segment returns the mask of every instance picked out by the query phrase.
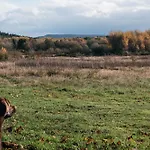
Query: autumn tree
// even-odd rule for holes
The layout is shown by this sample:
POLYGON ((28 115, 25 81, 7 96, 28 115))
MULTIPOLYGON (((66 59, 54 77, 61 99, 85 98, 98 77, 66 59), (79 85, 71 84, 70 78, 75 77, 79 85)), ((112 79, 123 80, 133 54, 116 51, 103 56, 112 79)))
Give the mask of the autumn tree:
POLYGON ((8 59, 8 53, 6 48, 2 47, 0 50, 0 60, 3 61, 8 59))
POLYGON ((112 48, 112 53, 115 54, 120 54, 118 55, 123 54, 123 32, 111 32, 109 35, 108 39, 110 44, 111 44, 112 48))

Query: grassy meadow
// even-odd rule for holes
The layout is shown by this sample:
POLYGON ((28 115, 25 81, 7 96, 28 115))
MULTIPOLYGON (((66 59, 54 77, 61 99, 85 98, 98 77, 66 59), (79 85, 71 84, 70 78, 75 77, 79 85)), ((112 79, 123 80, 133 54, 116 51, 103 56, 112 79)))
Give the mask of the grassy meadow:
POLYGON ((82 57, 76 58, 60 57, 38 58, 30 59, 32 58, 14 60, 0 63, 0 88, 1 96, 10 100, 17 108, 16 114, 11 118, 5 121, 3 128, 3 141, 7 141, 19 144, 23 149, 32 150, 150 150, 150 56, 126 56, 122 57, 110 56, 104 57, 82 57))

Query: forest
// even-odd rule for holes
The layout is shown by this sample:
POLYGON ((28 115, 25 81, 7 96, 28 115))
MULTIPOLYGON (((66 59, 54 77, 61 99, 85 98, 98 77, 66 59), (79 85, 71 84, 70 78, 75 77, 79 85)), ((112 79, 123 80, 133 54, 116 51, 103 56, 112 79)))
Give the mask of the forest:
POLYGON ((61 38, 41 37, 43 38, 37 37, 36 38, 30 37, 22 36, 0 32, 0 44, 1 52, 4 47, 6 52, 17 52, 21 55, 23 54, 29 56, 33 56, 38 55, 43 56, 68 56, 72 57, 81 56, 96 56, 117 55, 145 55, 150 54, 150 30, 144 31, 139 31, 135 30, 137 31, 131 31, 123 32, 119 31, 115 32, 111 32, 108 36, 84 37, 66 38, 61 38))

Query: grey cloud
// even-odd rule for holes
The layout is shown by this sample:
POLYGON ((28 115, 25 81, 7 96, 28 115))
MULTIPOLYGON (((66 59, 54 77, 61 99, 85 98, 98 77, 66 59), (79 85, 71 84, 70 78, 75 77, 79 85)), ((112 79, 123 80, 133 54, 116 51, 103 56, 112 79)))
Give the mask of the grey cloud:
POLYGON ((21 1, 18 6, 16 1, 16 7, 11 0, 9 2, 13 8, 13 9, 7 7, 7 12, 1 12, 2 19, 0 19, 1 26, 0 29, 1 30, 8 32, 27 35, 35 35, 39 34, 40 35, 48 33, 78 33, 93 34, 91 33, 100 34, 106 34, 111 31, 116 30, 132 30, 139 29, 141 30, 148 29, 150 22, 148 18, 150 13, 150 1, 146 0, 141 1, 135 0, 129 0, 128 2, 124 0, 111 0, 113 1, 107 0, 67 0, 43 0, 41 1, 37 0, 37 4, 35 6, 35 0, 33 6, 32 3, 29 7, 23 5, 21 8, 21 1))

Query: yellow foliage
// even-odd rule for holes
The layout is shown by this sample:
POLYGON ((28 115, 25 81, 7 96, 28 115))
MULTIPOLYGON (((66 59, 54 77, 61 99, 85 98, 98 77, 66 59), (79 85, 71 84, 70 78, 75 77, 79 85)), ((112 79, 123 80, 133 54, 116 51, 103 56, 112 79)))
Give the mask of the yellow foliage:
POLYGON ((6 48, 2 47, 0 51, 1 54, 7 54, 7 52, 6 48))
POLYGON ((0 60, 3 60, 1 61, 6 60, 8 59, 8 53, 6 48, 2 47, 0 50, 0 60))

